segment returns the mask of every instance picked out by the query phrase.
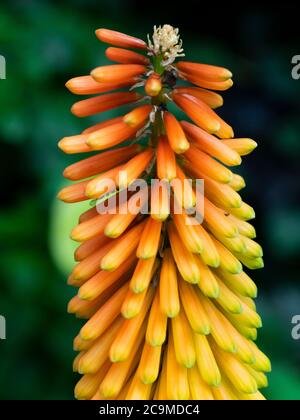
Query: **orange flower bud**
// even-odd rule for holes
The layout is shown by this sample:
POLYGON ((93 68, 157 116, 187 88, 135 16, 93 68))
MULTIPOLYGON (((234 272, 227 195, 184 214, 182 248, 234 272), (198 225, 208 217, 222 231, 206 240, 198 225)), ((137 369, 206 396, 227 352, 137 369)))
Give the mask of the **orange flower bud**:
POLYGON ((162 83, 161 79, 159 75, 155 73, 152 73, 148 78, 145 84, 145 91, 147 94, 148 95, 152 97, 157 96, 160 92, 162 88, 162 83))
POLYGON ((123 165, 121 169, 121 173, 116 178, 116 182, 120 189, 125 188, 133 182, 137 178, 146 170, 154 154, 152 149, 148 148, 133 158, 123 165))
POLYGON ((164 179, 170 181, 176 177, 176 162, 174 153, 170 146, 166 137, 162 136, 158 138, 157 157, 157 174, 160 179, 164 179))
POLYGON ((188 178, 182 170, 179 165, 176 165, 176 179, 172 182, 172 186, 174 193, 174 195, 178 203, 185 209, 189 209, 195 206, 196 202, 196 195, 193 189, 192 184, 188 178))
POLYGON ((168 319, 166 315, 161 311, 160 307, 160 303, 159 290, 156 290, 155 296, 150 310, 147 327, 146 336, 146 342, 153 346, 159 346, 163 344, 166 340, 167 326, 167 321, 168 319))
POLYGON ((146 224, 140 239, 139 245, 137 249, 137 257, 143 259, 148 259, 153 257, 157 254, 161 235, 162 222, 155 220, 150 216, 147 220, 146 224))
POLYGON ((197 265, 197 257, 186 249, 182 242, 177 230, 172 221, 168 225, 168 230, 169 238, 171 245, 172 253, 176 262, 179 271, 185 281, 195 284, 199 282, 201 277, 200 271, 197 265))
MULTIPOLYGON (((110 359, 114 362, 118 362, 126 360, 134 348, 137 336, 142 332, 144 333, 146 325, 144 322, 144 320, 148 312, 148 310, 152 302, 155 288, 149 287, 140 311, 134 318, 130 319, 126 319, 116 337, 110 349, 110 359)), ((142 338, 144 338, 144 334, 142 334, 142 338)))
POLYGON ((127 283, 121 287, 87 322, 80 330, 80 335, 82 339, 87 340, 94 340, 100 336, 112 323, 116 319, 120 312, 121 307, 123 300, 126 295, 128 289, 128 285, 127 283))
MULTIPOLYGON (((227 168, 196 147, 191 145, 188 151, 183 155, 188 159, 189 163, 186 165, 187 169, 190 165, 194 168, 201 168, 202 173, 221 183, 229 183, 232 179, 232 172, 227 168)), ((197 172, 197 169, 194 170, 197 172)))
POLYGON ((170 248, 166 248, 164 251, 162 266, 160 274, 159 292, 160 296, 160 308, 162 312, 167 316, 171 318, 177 316, 180 310, 180 303, 179 298, 177 276, 176 265, 170 248))
POLYGON ((169 112, 164 112, 164 123, 166 131, 167 136, 171 147, 175 153, 184 153, 189 147, 189 143, 180 124, 177 120, 174 115, 169 112))
POLYGON ((167 219, 170 213, 170 188, 169 183, 165 180, 160 180, 162 181, 155 180, 154 184, 151 187, 151 217, 157 221, 161 222, 167 219))
POLYGON ((125 87, 130 86, 136 83, 136 79, 134 78, 129 79, 123 82, 115 83, 101 83, 96 81, 90 76, 81 76, 74 78, 70 79, 66 84, 66 86, 72 93, 80 95, 96 94, 118 89, 125 87))
POLYGON ((113 216, 110 214, 99 214, 94 217, 79 224, 72 230, 71 235, 72 239, 79 242, 88 240, 98 235, 103 234, 106 225, 113 216))
POLYGON ((63 173, 64 177, 73 180, 78 180, 86 178, 100 173, 108 170, 117 165, 126 161, 135 155, 139 152, 139 145, 131 145, 101 153, 78 162, 66 167, 63 173))
POLYGON ((96 31, 96 37, 103 42, 108 43, 115 46, 126 48, 131 48, 144 49, 144 51, 147 47, 146 43, 142 40, 138 38, 127 35, 123 33, 112 30, 102 28, 97 30, 96 31))
POLYGON ((196 98, 190 95, 186 94, 181 94, 174 92, 172 96, 176 104, 199 126, 210 133, 216 133, 221 128, 220 124, 215 116, 210 113, 211 109, 206 105, 202 102, 196 98))
POLYGON ((109 241, 100 248, 83 260, 78 263, 74 268, 72 272, 73 282, 75 284, 80 285, 83 283, 99 271, 100 271, 100 263, 103 256, 107 254, 113 245, 113 241, 109 241))
POLYGON ((127 114, 123 117, 123 122, 125 122, 128 126, 132 127, 136 127, 146 122, 146 120, 148 117, 152 109, 152 105, 143 105, 136 108, 132 111, 127 114))
POLYGON ((79 135, 72 136, 66 137, 65 137, 59 141, 58 146, 63 152, 68 154, 83 153, 90 152, 93 150, 88 146, 87 141, 88 136, 83 134, 79 135))
POLYGON ((137 64, 114 64, 116 65, 101 66, 96 68, 91 72, 91 76, 98 82, 107 83, 116 83, 125 82, 134 77, 146 72, 147 68, 143 65, 137 64))
POLYGON ((89 134, 99 130, 100 128, 104 128, 122 121, 123 117, 122 116, 118 116, 101 122, 91 126, 82 131, 82 134, 89 134))
POLYGON ((197 98, 201 100, 205 103, 211 108, 214 109, 219 107, 223 105, 223 98, 218 94, 214 92, 204 89, 198 87, 180 86, 173 90, 179 93, 183 93, 188 94, 197 98))
POLYGON ((241 163, 241 159, 239 153, 237 152, 228 145, 227 146, 226 140, 221 142, 217 138, 198 127, 186 121, 181 121, 181 125, 189 138, 194 141, 199 148, 213 157, 215 157, 226 165, 231 166, 239 165, 241 163))
POLYGON ((197 75, 188 73, 180 72, 179 74, 181 78, 190 82, 202 88, 213 90, 222 91, 224 91, 228 89, 233 86, 233 82, 231 78, 225 81, 219 82, 212 81, 198 77, 197 75))
POLYGON ((83 100, 75 103, 71 108, 71 112, 78 117, 84 117, 89 116, 112 109, 118 107, 122 105, 131 103, 137 101, 141 97, 138 93, 134 92, 117 92, 115 93, 111 93, 83 100))
POLYGON ((199 63, 181 61, 176 63, 176 67, 181 71, 195 76, 205 80, 209 80, 215 82, 222 82, 232 78, 232 73, 228 70, 222 67, 210 65, 199 63))
POLYGON ((118 286, 121 286, 123 279, 123 283, 130 278, 130 272, 131 272, 136 262, 136 258, 134 252, 125 262, 125 263, 116 270, 111 272, 109 271, 100 271, 93 276, 84 283, 79 289, 78 294, 79 298, 92 301, 102 294, 106 290, 118 281, 118 286))
POLYGON ((130 127, 122 121, 121 121, 114 124, 108 125, 90 133, 87 139, 87 143, 92 150, 100 150, 107 149, 113 146, 117 145, 130 138, 134 136, 137 130, 137 128, 130 127))
POLYGON ((57 198, 65 202, 70 203, 78 202, 83 201, 88 199, 88 198, 85 193, 85 190, 87 185, 89 181, 81 181, 83 182, 76 183, 72 185, 65 187, 58 192, 57 198))
POLYGON ((78 246, 74 254, 74 257, 76 261, 81 261, 86 258, 111 240, 103 234, 98 236, 97 236, 83 242, 80 246, 78 246))
POLYGON ((94 217, 98 215, 97 207, 95 206, 91 208, 82 213, 79 218, 79 223, 81 223, 87 220, 89 220, 94 217))
POLYGON ((141 222, 141 223, 135 226, 128 231, 119 238, 112 242, 112 247, 107 253, 103 255, 101 262, 101 269, 104 270, 111 271, 115 270, 123 264, 126 260, 137 247, 139 240, 141 234, 144 228, 145 222, 141 222))
POLYGON ((119 63, 126 64, 136 64, 147 65, 150 63, 148 58, 145 56, 141 54, 128 50, 120 48, 108 47, 105 52, 106 56, 106 57, 112 61, 115 61, 119 63))

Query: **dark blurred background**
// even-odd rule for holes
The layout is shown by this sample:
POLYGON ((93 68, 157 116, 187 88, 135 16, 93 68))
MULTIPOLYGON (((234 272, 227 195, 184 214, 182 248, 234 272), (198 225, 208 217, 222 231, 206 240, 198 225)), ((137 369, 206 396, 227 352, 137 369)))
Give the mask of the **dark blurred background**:
POLYGON ((264 394, 271 399, 300 399, 300 342, 291 338, 291 317, 300 313, 300 280, 299 276, 300 240, 299 170, 300 148, 300 81, 291 78, 292 57, 300 53, 299 15, 295 5, 284 2, 269 9, 253 4, 243 8, 225 2, 223 8, 211 1, 211 6, 186 0, 180 3, 124 0, 62 0, 58 2, 34 0, 2 0, 0 10, 0 52, 7 60, 7 80, 0 80, 0 169, 2 204, 0 214, 0 313, 7 319, 7 340, 0 340, 0 399, 72 399, 76 375, 72 373, 72 340, 81 324, 66 313, 67 302, 73 292, 66 284, 66 277, 73 264, 72 255, 74 244, 67 237, 84 205, 69 205, 58 203, 54 196, 63 183, 61 174, 65 165, 76 160, 76 156, 66 156, 55 146, 60 138, 77 133, 89 124, 88 120, 77 120, 68 110, 75 99, 63 86, 70 77, 86 74, 95 66, 106 63, 103 53, 105 47, 95 38, 94 29, 106 27, 145 38, 155 24, 169 23, 180 28, 187 59, 225 66, 233 70, 235 85, 224 94, 225 104, 219 113, 234 126, 237 137, 253 137, 260 145, 251 156, 244 158, 241 172, 246 178, 247 186, 242 193, 245 200, 255 207, 257 215, 255 222, 259 240, 265 250, 265 269, 253 272, 252 276, 259 288, 258 307, 265 324, 259 335, 259 344, 272 359, 273 371, 270 375, 270 385, 264 394))

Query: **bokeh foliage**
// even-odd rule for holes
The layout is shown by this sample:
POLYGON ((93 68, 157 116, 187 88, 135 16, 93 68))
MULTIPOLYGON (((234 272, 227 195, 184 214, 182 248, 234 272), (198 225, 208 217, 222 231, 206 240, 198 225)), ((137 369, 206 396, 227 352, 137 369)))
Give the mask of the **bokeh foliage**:
POLYGON ((68 111, 75 98, 64 89, 64 83, 71 77, 88 73, 94 67, 107 61, 103 57, 104 47, 95 39, 94 30, 99 27, 107 27, 142 36, 151 31, 152 24, 169 23, 180 27, 188 59, 227 66, 234 71, 235 86, 225 95, 225 106, 219 113, 234 125, 237 136, 254 138, 260 145, 252 156, 245 158, 241 173, 246 177, 247 185, 242 196, 256 208, 258 238, 265 250, 265 269, 252 274, 260 290, 258 306, 264 321, 264 327, 259 336, 259 343, 272 359, 273 367, 267 397, 274 399, 300 399, 300 342, 291 339, 291 317, 300 312, 299 250, 300 246, 299 168, 300 148, 300 81, 291 79, 291 57, 299 53, 299 35, 296 9, 286 3, 271 12, 253 4, 246 9, 236 9, 227 5, 217 11, 214 6, 202 6, 198 13, 199 2, 181 2, 181 9, 163 2, 150 2, 146 14, 142 2, 130 0, 65 0, 59 1, 13 0, 1 2, 0 19, 0 53, 7 59, 7 79, 0 81, 0 119, 2 204, 0 214, 0 276, 0 313, 7 318, 7 341, 0 341, 0 399, 71 399, 75 377, 72 373, 72 339, 81 324, 66 313, 67 301, 73 292, 66 284, 66 276, 72 265, 72 252, 74 245, 68 238, 70 228, 75 224, 81 205, 70 206, 55 202, 55 195, 63 182, 61 174, 64 166, 77 158, 64 156, 55 145, 62 136, 74 134, 85 128, 89 122, 76 119, 68 111))

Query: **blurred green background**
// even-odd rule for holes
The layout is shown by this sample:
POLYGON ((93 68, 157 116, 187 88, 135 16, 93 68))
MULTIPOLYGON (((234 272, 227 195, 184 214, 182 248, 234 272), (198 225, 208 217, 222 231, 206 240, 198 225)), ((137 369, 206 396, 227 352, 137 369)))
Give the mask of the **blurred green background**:
MULTIPOLYGON (((265 269, 252 273, 259 288, 258 308, 263 318, 264 326, 259 335, 259 344, 271 358, 273 365, 269 387, 264 394, 271 399, 300 399, 300 342, 291 338, 291 316, 300 313, 300 280, 299 276, 300 240, 299 170, 300 148, 300 82, 291 78, 291 57, 300 53, 300 37, 296 7, 287 3, 271 10, 260 7, 237 8, 227 2, 222 8, 186 1, 180 5, 128 0, 63 0, 59 1, 12 0, 0 2, 0 53, 7 59, 7 80, 0 80, 0 173, 2 189, 2 202, 0 214, 0 313, 7 319, 7 340, 0 340, 0 399, 72 399, 76 375, 72 373, 72 340, 81 323, 66 313, 67 302, 74 292, 66 284, 66 277, 73 264, 71 255, 74 245, 67 237, 83 205, 67 205, 56 202, 55 196, 63 182, 61 174, 65 165, 76 160, 76 156, 65 156, 55 146, 61 137, 78 133, 91 121, 75 119, 68 110, 75 99, 64 87, 64 83, 73 76, 88 74, 93 67, 105 63, 104 48, 94 35, 95 28, 106 27, 143 37, 157 24, 169 23, 181 29, 187 59, 227 66, 234 71, 235 86, 224 94, 225 104, 219 114, 233 124, 237 137, 251 137, 258 141, 259 147, 250 157, 246 157, 241 172, 246 178, 247 186, 243 193, 245 200, 255 207, 257 215, 255 222, 259 239, 265 249, 265 269)), ((99 119, 108 117, 108 112, 99 119)))

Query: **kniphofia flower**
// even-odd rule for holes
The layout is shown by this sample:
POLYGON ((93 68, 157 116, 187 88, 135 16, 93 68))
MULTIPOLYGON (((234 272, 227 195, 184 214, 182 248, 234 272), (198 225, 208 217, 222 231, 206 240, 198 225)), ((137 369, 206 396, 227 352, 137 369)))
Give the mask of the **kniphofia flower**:
POLYGON ((100 40, 111 45, 106 49, 106 56, 117 64, 97 67, 89 75, 74 78, 67 82, 68 90, 79 95, 95 95, 75 103, 71 110, 77 117, 85 117, 130 104, 131 108, 121 112, 120 116, 107 120, 100 117, 99 123, 60 141, 59 146, 66 153, 87 153, 88 157, 67 167, 63 176, 75 182, 60 191, 59 198, 66 202, 87 201, 87 209, 71 233, 71 238, 80 243, 75 253, 76 264, 67 282, 78 289, 68 306, 69 312, 87 320, 74 340, 74 349, 78 354, 74 361, 74 370, 83 375, 76 386, 75 395, 78 399, 213 399, 257 400, 264 399, 259 389, 267 386, 266 372, 270 371, 270 362, 254 343, 261 320, 255 309, 256 286, 246 271, 263 267, 262 249, 254 240, 256 233, 249 220, 254 218, 254 210, 242 200, 239 192, 245 185, 244 179, 232 169, 241 163, 241 157, 251 152, 257 145, 252 139, 235 138, 232 127, 221 119, 214 110, 224 104, 219 92, 232 87, 231 72, 225 68, 185 61, 178 29, 165 25, 154 29, 154 33, 147 43, 140 39, 107 29, 100 29, 95 32, 100 40), (183 183, 189 179, 204 179, 204 193, 201 207, 197 201, 197 192, 193 183, 188 183, 183 193, 173 182, 183 183), (101 213, 96 203, 107 203, 114 197, 116 213, 101 213), (181 122, 168 108, 171 101, 187 114, 187 119, 181 122), (128 212, 128 204, 145 204, 149 191, 151 196, 146 211, 128 212), (189 224, 191 207, 202 212, 203 223, 189 224), (128 191, 137 178, 146 182, 143 194, 128 191), (150 189, 151 179, 164 181, 150 189), (129 192, 126 199, 121 197, 124 192, 129 192))

